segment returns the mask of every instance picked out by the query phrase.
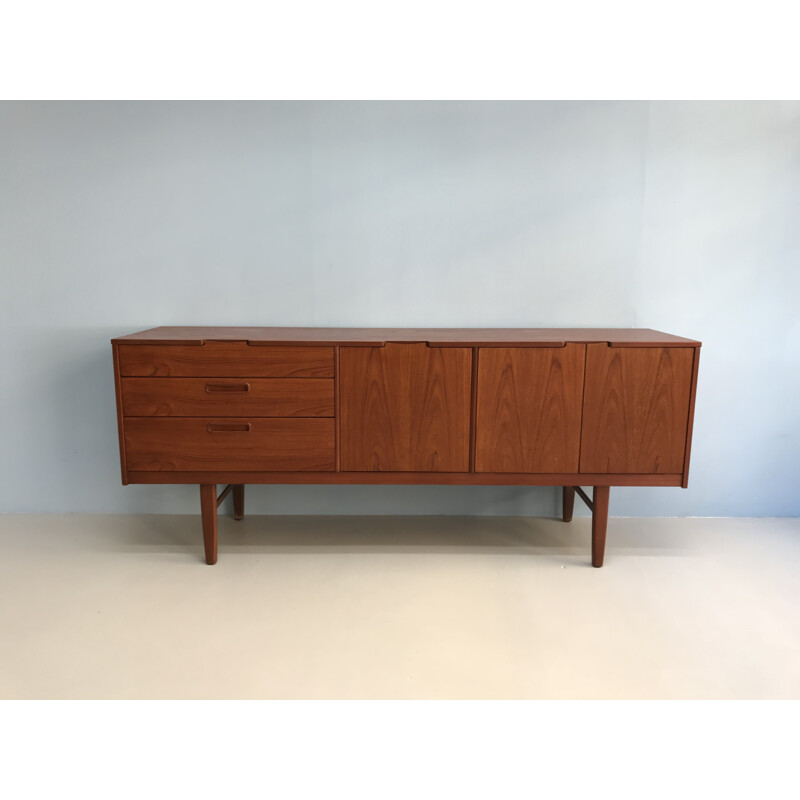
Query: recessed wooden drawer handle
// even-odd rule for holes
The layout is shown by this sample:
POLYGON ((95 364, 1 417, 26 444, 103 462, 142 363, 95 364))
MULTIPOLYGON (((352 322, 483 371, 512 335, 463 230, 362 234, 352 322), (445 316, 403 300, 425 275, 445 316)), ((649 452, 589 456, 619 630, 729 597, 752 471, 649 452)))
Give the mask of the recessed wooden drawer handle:
POLYGON ((250 388, 250 383, 207 383, 205 389, 207 393, 224 392, 249 392, 250 388))
POLYGON ((251 423, 210 423, 206 426, 209 433, 226 432, 249 432, 251 429, 251 423))

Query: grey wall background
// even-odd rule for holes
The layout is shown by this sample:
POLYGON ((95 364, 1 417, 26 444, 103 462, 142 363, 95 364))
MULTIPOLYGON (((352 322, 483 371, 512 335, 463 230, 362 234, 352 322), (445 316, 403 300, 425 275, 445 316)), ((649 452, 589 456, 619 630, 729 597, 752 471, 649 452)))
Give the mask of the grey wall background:
MULTIPOLYGON (((162 324, 651 327, 703 340, 689 489, 616 489, 612 494, 612 515, 798 515, 800 506, 800 103, 527 102, 369 103, 0 103, 0 300, 3 367, 0 371, 1 511, 198 512, 196 487, 120 486, 110 337, 162 324)), ((405 513, 554 514, 557 505, 553 488, 453 487, 264 487, 248 489, 248 511, 255 513, 405 513)))

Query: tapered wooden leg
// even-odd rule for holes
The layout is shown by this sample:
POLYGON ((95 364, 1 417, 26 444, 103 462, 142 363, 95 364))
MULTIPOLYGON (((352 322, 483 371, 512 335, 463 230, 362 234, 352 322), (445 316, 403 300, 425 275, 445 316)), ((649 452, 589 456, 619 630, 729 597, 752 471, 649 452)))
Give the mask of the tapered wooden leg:
POLYGON ((610 488, 606 486, 595 486, 593 492, 592 527, 592 565, 599 568, 603 566, 608 516, 610 488))
POLYGON ((217 500, 215 484, 200 484, 202 524, 206 561, 209 565, 215 564, 217 560, 217 500))
POLYGON ((244 485, 234 485, 232 489, 234 512, 234 520, 242 520, 244 516, 244 485))
POLYGON ((562 510, 563 521, 568 522, 572 521, 573 517, 574 502, 575 496, 575 491, 574 487, 563 486, 562 505, 563 512, 562 510))

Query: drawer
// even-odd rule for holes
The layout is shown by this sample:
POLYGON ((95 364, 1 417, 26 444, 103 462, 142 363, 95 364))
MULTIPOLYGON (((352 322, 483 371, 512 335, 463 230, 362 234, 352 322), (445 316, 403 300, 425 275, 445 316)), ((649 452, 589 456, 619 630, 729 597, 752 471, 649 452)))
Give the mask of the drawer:
POLYGON ((333 471, 335 467, 335 436, 333 419, 276 419, 223 417, 185 418, 161 418, 133 417, 126 419, 124 427, 127 468, 132 471, 214 471, 223 470, 246 471, 333 471))
POLYGON ((215 416, 289 417, 334 417, 334 379, 278 378, 177 378, 129 377, 121 379, 123 413, 127 416, 147 417, 154 416, 206 417, 215 416))
POLYGON ((249 345, 245 342, 217 342, 209 341, 201 345, 118 345, 120 375, 124 377, 166 376, 185 377, 334 377, 334 347, 316 346, 263 346, 249 345))

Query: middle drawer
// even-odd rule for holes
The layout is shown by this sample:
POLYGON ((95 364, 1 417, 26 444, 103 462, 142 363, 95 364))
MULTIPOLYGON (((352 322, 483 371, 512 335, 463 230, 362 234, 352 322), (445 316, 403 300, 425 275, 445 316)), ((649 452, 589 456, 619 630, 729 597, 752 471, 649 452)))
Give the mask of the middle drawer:
POLYGON ((121 379, 122 408, 124 416, 135 417, 160 416, 199 416, 300 417, 334 417, 334 380, 323 378, 201 378, 129 377, 121 379))

